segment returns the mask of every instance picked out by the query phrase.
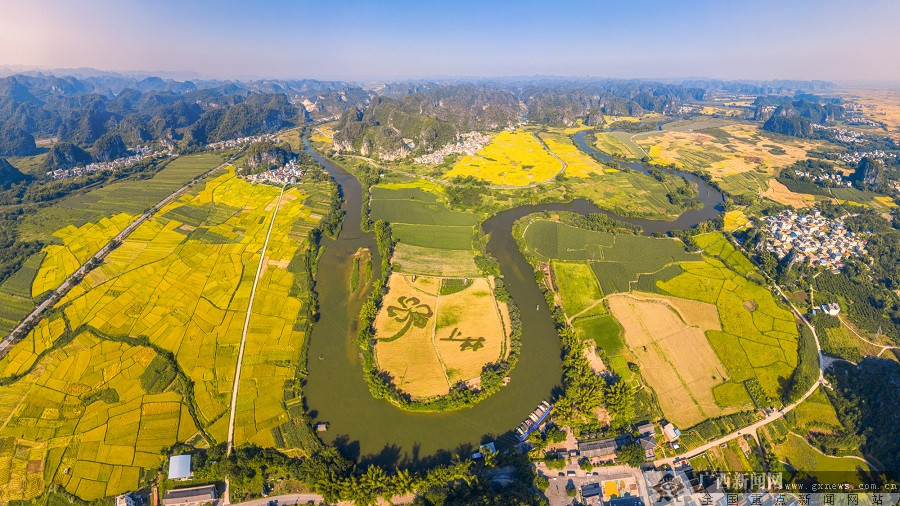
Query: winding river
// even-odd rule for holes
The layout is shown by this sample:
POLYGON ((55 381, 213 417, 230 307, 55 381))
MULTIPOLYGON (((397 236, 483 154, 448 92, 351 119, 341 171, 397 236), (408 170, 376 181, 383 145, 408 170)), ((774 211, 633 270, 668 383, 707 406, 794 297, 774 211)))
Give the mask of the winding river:
MULTIPOLYGON (((449 459, 450 452, 469 451, 485 440, 495 440, 501 445, 514 442, 512 431, 542 400, 547 399, 560 384, 561 372, 560 344, 543 297, 534 280, 532 269, 518 249, 511 233, 513 222, 531 213, 550 210, 567 210, 583 214, 599 212, 642 227, 647 234, 689 227, 714 217, 721 212, 722 194, 691 174, 677 173, 698 184, 704 208, 687 211, 672 222, 620 218, 584 200, 567 203, 522 206, 498 213, 484 222, 483 229, 490 237, 486 250, 498 260, 509 291, 521 311, 523 330, 523 344, 518 364, 510 375, 510 384, 472 408, 446 413, 417 413, 404 411, 383 400, 373 399, 363 378, 362 363, 356 343, 356 317, 367 293, 349 294, 349 279, 353 256, 360 247, 373 251, 375 266, 379 263, 374 236, 361 230, 361 185, 353 175, 307 147, 313 157, 323 165, 341 187, 346 215, 337 240, 326 239, 316 275, 321 316, 310 336, 308 378, 304 389, 307 405, 315 421, 329 422, 328 431, 320 435, 327 441, 332 441, 348 458, 360 457, 387 465, 418 465, 449 459)), ((575 136, 576 143, 585 151, 604 157, 585 142, 583 132, 575 136)), ((630 168, 646 172, 650 169, 641 163, 622 163, 630 168)))

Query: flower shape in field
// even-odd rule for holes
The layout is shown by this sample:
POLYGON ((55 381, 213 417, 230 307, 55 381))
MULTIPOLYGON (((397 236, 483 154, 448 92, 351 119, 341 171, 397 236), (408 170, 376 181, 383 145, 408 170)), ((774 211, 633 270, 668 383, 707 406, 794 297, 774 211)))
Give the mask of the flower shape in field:
POLYGON ((414 326, 420 328, 424 328, 430 318, 434 314, 431 308, 427 305, 421 302, 418 297, 412 297, 400 296, 397 301, 398 306, 387 306, 387 312, 388 316, 398 322, 406 324, 396 333, 392 336, 380 340, 388 342, 393 341, 403 336, 414 326))

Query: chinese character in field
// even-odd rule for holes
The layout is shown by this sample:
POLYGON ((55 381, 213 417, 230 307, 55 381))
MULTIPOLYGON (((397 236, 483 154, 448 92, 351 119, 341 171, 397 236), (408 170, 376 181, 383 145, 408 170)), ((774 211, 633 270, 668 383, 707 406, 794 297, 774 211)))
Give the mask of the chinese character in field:
POLYGON ((467 349, 471 349, 472 351, 476 351, 483 347, 485 339, 484 337, 475 338, 471 337, 459 338, 462 334, 457 328, 454 328, 449 337, 440 339, 441 341, 460 342, 460 351, 464 351, 467 349))

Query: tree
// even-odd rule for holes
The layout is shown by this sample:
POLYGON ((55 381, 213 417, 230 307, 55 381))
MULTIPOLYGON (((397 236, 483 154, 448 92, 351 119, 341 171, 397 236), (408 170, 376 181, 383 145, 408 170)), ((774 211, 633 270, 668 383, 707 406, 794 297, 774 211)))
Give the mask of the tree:
POLYGON ((612 418, 612 426, 618 428, 625 427, 631 423, 635 416, 635 397, 634 392, 631 386, 622 380, 619 380, 607 386, 604 398, 607 410, 612 418))
POLYGON ((586 471, 590 471, 592 470, 594 466, 591 462, 589 458, 585 457, 584 457, 580 459, 579 460, 579 466, 582 470, 586 471))
POLYGON ((553 426, 546 430, 546 440, 550 442, 555 444, 560 443, 566 440, 567 434, 565 431, 556 426, 553 426))
POLYGON ((539 490, 544 491, 548 488, 550 484, 549 479, 543 475, 539 475, 535 477, 534 482, 535 486, 537 486, 539 490))
POLYGON ((575 488, 574 484, 570 483, 566 485, 566 493, 568 497, 576 497, 577 493, 577 489, 575 488))
POLYGON ((544 462, 548 469, 557 470, 561 470, 565 468, 566 463, 566 459, 561 458, 557 456, 546 458, 544 462))
POLYGON ((645 452, 641 445, 636 443, 629 444, 619 447, 616 451, 616 455, 620 462, 621 462, 632 467, 639 468, 645 461, 645 452))

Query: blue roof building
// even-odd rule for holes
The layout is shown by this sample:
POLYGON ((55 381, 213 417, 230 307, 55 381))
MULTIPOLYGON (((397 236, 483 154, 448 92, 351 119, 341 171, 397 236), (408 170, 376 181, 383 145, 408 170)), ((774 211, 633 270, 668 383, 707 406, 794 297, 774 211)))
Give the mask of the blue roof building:
POLYGON ((170 457, 169 465, 168 478, 174 480, 181 480, 190 478, 192 474, 191 471, 191 454, 186 454, 184 455, 179 455, 170 457))

